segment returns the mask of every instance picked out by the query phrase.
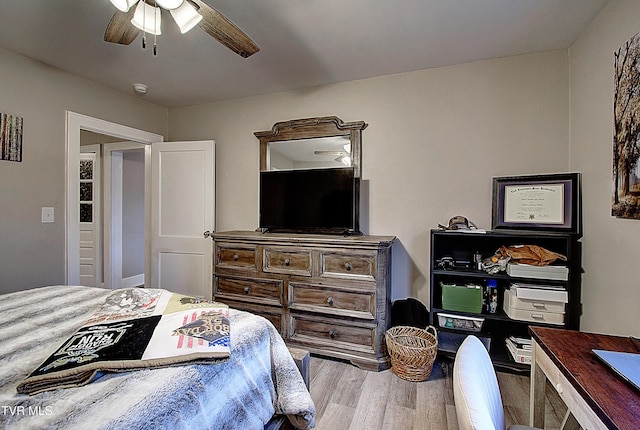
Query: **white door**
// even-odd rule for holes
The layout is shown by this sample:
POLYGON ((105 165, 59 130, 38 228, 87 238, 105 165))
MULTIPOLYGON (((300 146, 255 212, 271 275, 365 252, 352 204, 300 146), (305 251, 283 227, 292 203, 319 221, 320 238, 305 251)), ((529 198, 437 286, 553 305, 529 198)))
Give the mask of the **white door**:
POLYGON ((79 255, 79 285, 99 287, 102 281, 101 224, 100 192, 101 188, 100 149, 99 145, 89 145, 81 147, 79 185, 79 236, 80 240, 79 255))
POLYGON ((213 141, 195 141, 193 142, 161 142, 152 144, 151 169, 152 178, 151 243, 151 288, 163 288, 177 293, 212 299, 212 263, 213 241, 204 233, 214 231, 215 213, 215 149, 213 141))

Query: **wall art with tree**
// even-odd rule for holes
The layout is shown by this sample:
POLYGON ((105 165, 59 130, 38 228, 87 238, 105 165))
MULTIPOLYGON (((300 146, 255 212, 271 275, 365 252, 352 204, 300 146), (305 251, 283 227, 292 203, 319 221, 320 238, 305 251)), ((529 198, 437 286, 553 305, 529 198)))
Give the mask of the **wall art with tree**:
POLYGON ((0 113, 0 160, 13 161, 22 162, 22 147, 23 121, 22 117, 20 117, 3 113, 0 113))
POLYGON ((618 217, 640 219, 640 166, 638 162, 640 158, 640 32, 621 46, 614 54, 614 101, 613 105, 614 121, 613 148, 613 182, 612 215, 618 217))

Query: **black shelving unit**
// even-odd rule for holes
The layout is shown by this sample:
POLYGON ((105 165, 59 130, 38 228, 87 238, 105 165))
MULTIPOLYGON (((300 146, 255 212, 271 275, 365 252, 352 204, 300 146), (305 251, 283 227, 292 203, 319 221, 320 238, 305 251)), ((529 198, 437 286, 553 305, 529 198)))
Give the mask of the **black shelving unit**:
POLYGON ((456 231, 431 230, 430 295, 430 324, 438 328, 439 338, 439 353, 453 357, 459 345, 467 334, 474 334, 483 340, 487 346, 495 367, 514 372, 530 372, 530 366, 518 363, 512 360, 503 340, 510 335, 527 337, 529 325, 545 325, 526 321, 514 320, 507 316, 503 309, 504 291, 514 282, 562 286, 568 291, 568 302, 565 306, 564 325, 548 325, 555 327, 578 330, 581 312, 581 243, 576 235, 564 233, 516 230, 496 230, 483 233, 475 233, 456 231), (504 272, 489 274, 474 267, 474 253, 480 253, 484 259, 494 254, 501 246, 526 245, 539 246, 566 256, 568 261, 561 263, 569 268, 568 280, 556 280, 513 277, 504 272), (445 310, 442 306, 442 283, 459 285, 474 284, 485 286, 490 278, 497 280, 498 308, 496 313, 483 312, 478 314, 445 310), (443 313, 485 318, 480 333, 438 326, 438 313, 443 313), (444 257, 451 257, 455 262, 454 266, 439 267, 437 262, 444 257))

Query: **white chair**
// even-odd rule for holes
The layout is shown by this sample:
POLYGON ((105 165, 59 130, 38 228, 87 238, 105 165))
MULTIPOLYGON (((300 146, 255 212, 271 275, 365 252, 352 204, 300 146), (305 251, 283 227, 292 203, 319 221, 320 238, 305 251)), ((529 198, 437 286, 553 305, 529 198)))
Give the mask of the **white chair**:
MULTIPOLYGON (((457 351, 454 363, 453 374, 453 383, 454 397, 459 430, 505 430, 504 410, 496 375, 490 357, 483 343, 476 336, 467 336, 457 351)), ((515 425, 509 427, 509 430, 517 430, 532 429, 532 427, 515 425)))

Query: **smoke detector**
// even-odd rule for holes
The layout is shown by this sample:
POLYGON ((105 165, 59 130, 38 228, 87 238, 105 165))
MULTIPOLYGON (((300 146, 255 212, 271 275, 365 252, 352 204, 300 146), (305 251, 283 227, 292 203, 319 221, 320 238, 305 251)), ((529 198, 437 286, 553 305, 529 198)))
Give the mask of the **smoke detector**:
POLYGON ((139 83, 134 83, 133 86, 134 90, 136 94, 142 95, 146 94, 147 90, 147 86, 145 84, 139 83))

